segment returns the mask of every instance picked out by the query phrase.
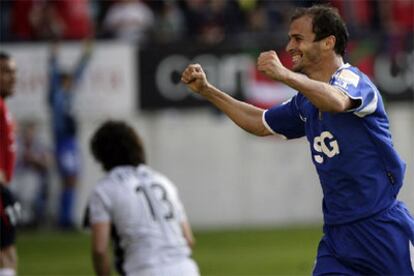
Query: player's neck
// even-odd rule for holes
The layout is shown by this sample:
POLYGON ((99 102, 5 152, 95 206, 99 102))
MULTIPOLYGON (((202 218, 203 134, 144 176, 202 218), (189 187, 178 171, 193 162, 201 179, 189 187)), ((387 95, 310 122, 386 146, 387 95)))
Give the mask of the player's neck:
POLYGON ((308 74, 308 77, 314 80, 320 81, 328 83, 330 80, 332 76, 337 70, 339 68, 344 64, 343 60, 344 59, 340 56, 335 55, 335 57, 325 61, 323 64, 318 64, 318 66, 308 74))

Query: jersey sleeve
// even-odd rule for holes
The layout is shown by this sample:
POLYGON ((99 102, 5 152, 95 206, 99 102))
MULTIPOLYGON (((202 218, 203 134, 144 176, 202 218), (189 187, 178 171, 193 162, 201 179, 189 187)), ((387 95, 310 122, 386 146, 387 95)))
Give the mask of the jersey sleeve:
POLYGON ((104 198, 96 189, 91 195, 88 206, 88 214, 89 224, 91 225, 95 223, 104 222, 109 222, 111 219, 110 220, 109 202, 106 200, 104 198))
POLYGON ((355 72, 350 68, 343 69, 334 76, 331 83, 332 85, 340 90, 353 100, 358 100, 359 102, 358 106, 348 111, 348 112, 352 112, 359 117, 363 117, 368 115, 374 113, 377 107, 378 101, 378 92, 374 85, 362 74, 355 72))
POLYGON ((299 103, 298 94, 286 102, 280 105, 275 106, 265 111, 262 118, 264 124, 268 130, 274 134, 278 134, 287 139, 292 139, 302 137, 305 135, 305 121, 300 113, 299 106, 298 101, 299 103))

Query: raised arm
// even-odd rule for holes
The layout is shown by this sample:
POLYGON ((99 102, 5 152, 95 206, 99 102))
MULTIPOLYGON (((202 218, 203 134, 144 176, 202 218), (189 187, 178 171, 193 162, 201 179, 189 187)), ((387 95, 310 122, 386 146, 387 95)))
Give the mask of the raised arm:
POLYGON ((220 110, 225 113, 228 117, 240 127, 250 133, 260 136, 264 136, 273 134, 265 127, 262 121, 262 115, 264 110, 244 102, 235 99, 229 95, 221 91, 217 88, 209 83, 203 70, 199 64, 190 64, 185 70, 182 75, 181 81, 194 92, 204 97, 220 110))
POLYGON ((93 44, 92 40, 88 39, 83 42, 83 51, 81 56, 77 63, 74 73, 74 81, 76 85, 80 80, 92 54, 93 48, 93 44))
POLYGON ((275 51, 268 51, 260 54, 257 64, 258 69, 270 78, 276 80, 280 81, 300 92, 311 101, 313 105, 317 107, 320 111, 327 112, 344 112, 354 107, 357 103, 340 90, 325 82, 321 81, 313 80, 302 74, 296 73, 283 66, 278 57, 275 51))
POLYGON ((59 85, 60 79, 60 75, 59 77, 60 71, 58 65, 57 58, 59 47, 58 42, 55 41, 50 44, 49 49, 49 66, 48 70, 49 80, 49 94, 48 92, 49 102, 53 101, 52 100, 52 94, 56 92, 57 88, 59 85))

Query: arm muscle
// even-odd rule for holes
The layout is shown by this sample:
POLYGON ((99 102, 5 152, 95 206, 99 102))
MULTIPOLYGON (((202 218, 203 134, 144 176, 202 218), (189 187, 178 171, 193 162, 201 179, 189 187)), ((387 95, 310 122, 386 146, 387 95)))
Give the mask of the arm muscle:
POLYGON ((283 82, 289 86, 299 91, 313 103, 320 111, 327 112, 344 112, 352 108, 356 103, 344 93, 330 84, 319 81, 313 80, 304 75, 303 75, 289 71, 286 77, 283 82))
POLYGON ((237 100, 213 86, 209 85, 199 93, 202 95, 219 109, 223 112, 235 123, 240 127, 248 132, 258 136, 266 136, 271 134, 264 125, 262 121, 262 115, 264 110, 247 103, 237 100))

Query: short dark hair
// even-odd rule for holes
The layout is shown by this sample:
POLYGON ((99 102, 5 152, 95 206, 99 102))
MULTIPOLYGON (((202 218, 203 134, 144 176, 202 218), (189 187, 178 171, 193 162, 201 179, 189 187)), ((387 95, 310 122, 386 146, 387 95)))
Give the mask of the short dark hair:
POLYGON ((91 151, 96 160, 101 163, 104 169, 108 171, 118 166, 127 165, 137 166, 140 164, 145 164, 145 155, 142 141, 132 127, 121 121, 114 121, 110 120, 103 123, 96 131, 91 139, 90 146, 91 151))
POLYGON ((7 59, 11 59, 11 56, 8 54, 2 51, 0 51, 0 59, 5 60, 3 59, 9 60, 7 59))
POLYGON ((291 18, 290 22, 304 16, 310 16, 312 20, 313 27, 312 28, 315 35, 315 41, 319 41, 331 35, 336 36, 336 41, 334 49, 337 54, 344 56, 349 36, 349 34, 345 23, 339 14, 337 9, 326 5, 316 5, 309 8, 297 8, 291 18))

